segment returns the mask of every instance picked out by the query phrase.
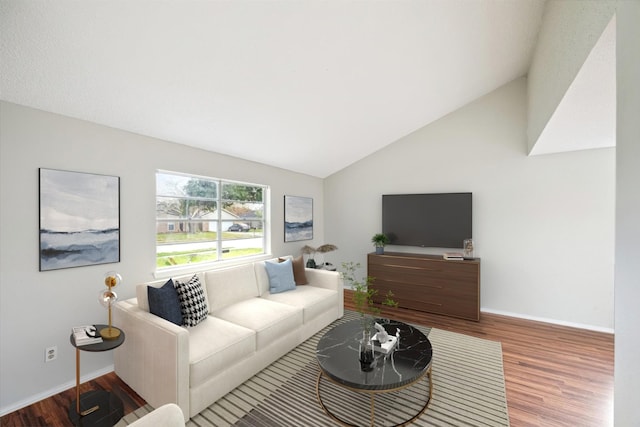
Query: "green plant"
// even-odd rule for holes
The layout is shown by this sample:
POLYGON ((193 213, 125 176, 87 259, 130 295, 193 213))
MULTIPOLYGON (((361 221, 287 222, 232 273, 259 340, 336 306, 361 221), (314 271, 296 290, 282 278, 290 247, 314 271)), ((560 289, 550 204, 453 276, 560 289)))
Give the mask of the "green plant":
POLYGON ((375 247, 383 247, 389 243, 390 241, 388 237, 384 234, 382 233, 377 233, 372 237, 371 242, 373 243, 375 247))
MULTIPOLYGON (((379 293, 372 284, 374 278, 369 276, 363 279, 356 278, 356 270, 361 267, 360 263, 348 262, 343 262, 342 265, 344 271, 341 273, 344 281, 349 285, 353 292, 353 302, 356 309, 360 314, 366 327, 372 326, 374 318, 380 315, 381 311, 381 307, 374 302, 374 297, 379 293)), ((397 307, 398 303, 392 299, 394 294, 389 290, 382 300, 382 305, 393 307, 397 307)))

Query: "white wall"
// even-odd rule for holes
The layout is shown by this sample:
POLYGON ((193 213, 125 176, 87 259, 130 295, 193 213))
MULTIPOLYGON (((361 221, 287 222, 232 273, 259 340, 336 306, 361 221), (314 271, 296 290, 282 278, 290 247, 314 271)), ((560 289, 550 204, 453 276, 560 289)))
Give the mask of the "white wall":
POLYGON ((638 405, 638 391, 640 383, 640 365, 638 361, 640 353, 640 312, 638 305, 640 298, 640 123, 637 116, 640 109, 640 28, 640 2, 620 1, 617 16, 617 153, 616 206, 615 327, 616 331, 615 344, 615 409, 614 417, 616 426, 640 426, 640 405, 638 405))
MULTIPOLYGON (((608 330, 613 329, 613 275, 615 150, 607 149, 527 157, 526 120, 526 79, 522 78, 403 138, 384 149, 327 178, 325 182, 325 214, 326 238, 341 248, 334 256, 335 262, 354 261, 366 266, 366 253, 373 251, 371 236, 381 230, 381 195, 387 193, 447 192, 473 191, 473 232, 476 256, 481 257, 481 307, 485 310, 608 330)), ((387 250, 440 253, 441 250, 387 246, 387 250)))
POLYGON ((532 150, 536 142, 590 53, 614 13, 616 1, 610 0, 586 1, 580 0, 549 0, 546 4, 536 46, 528 76, 529 91, 528 108, 528 154, 532 150))
MULTIPOLYGON (((152 279, 155 265, 155 170, 163 169, 263 184, 271 186, 271 239, 273 255, 298 254, 302 244, 319 245, 323 243, 323 187, 320 179, 183 146, 3 102, 0 109, 0 415, 75 385, 75 354, 69 340, 70 328, 75 325, 107 322, 107 313, 97 302, 97 293, 102 287, 103 273, 114 268, 124 276, 124 284, 115 290, 121 298, 134 297, 134 284, 152 279), (39 167, 121 176, 121 263, 44 272, 38 272, 38 171, 39 167), (283 198, 284 194, 314 197, 314 241, 283 243, 283 198), (57 345, 59 353, 57 360, 44 364, 44 348, 57 345)), ((87 377, 110 371, 113 361, 111 352, 94 353, 81 353, 82 376, 87 377)))

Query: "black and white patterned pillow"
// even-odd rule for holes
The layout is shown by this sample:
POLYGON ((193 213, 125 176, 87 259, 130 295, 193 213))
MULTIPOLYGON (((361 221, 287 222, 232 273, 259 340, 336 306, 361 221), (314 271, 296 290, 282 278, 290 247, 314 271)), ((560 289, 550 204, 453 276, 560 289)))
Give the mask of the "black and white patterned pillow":
POLYGON ((179 281, 174 282, 175 286, 180 302, 183 321, 184 326, 192 327, 195 326, 204 320, 208 314, 208 308, 205 297, 203 288, 197 276, 195 274, 189 281, 187 284, 179 281))

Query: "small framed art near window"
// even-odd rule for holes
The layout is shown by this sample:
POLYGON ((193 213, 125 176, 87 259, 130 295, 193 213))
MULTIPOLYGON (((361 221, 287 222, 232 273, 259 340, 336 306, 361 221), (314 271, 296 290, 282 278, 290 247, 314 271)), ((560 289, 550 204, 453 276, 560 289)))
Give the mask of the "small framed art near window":
POLYGON ((40 234, 40 271, 120 262, 120 206, 119 193, 120 177, 40 168, 39 172, 40 206, 39 228, 40 234))
POLYGON ((290 196, 284 195, 284 227, 285 233, 284 238, 285 242, 289 242, 307 240, 313 240, 313 199, 308 197, 290 196))

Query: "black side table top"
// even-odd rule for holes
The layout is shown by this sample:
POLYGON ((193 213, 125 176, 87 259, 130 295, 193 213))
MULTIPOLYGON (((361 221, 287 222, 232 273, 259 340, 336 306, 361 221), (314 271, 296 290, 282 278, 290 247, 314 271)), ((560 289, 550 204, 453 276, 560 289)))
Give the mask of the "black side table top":
POLYGON ((400 330, 399 346, 391 353, 387 355, 376 352, 376 366, 371 372, 363 372, 360 367, 359 356, 359 347, 362 334, 362 320, 352 320, 339 325, 328 331, 318 342, 316 354, 319 365, 324 374, 340 384, 356 389, 365 390, 390 390, 408 385, 422 378, 431 366, 432 354, 432 347, 430 341, 422 332, 410 325, 394 320, 379 319, 378 321, 390 335, 396 335, 396 330, 400 330))
MULTIPOLYGON (((121 330, 120 336, 115 339, 111 340, 107 340, 103 339, 101 343, 90 344, 88 345, 76 346, 75 341, 73 334, 70 335, 70 341, 72 345, 82 351, 99 352, 111 350, 116 348, 123 344, 125 339, 125 333, 121 330)), ((99 331, 104 328, 108 328, 108 325, 100 324, 95 324, 96 330, 99 331)), ((113 324, 111 328, 114 328, 113 324)))

